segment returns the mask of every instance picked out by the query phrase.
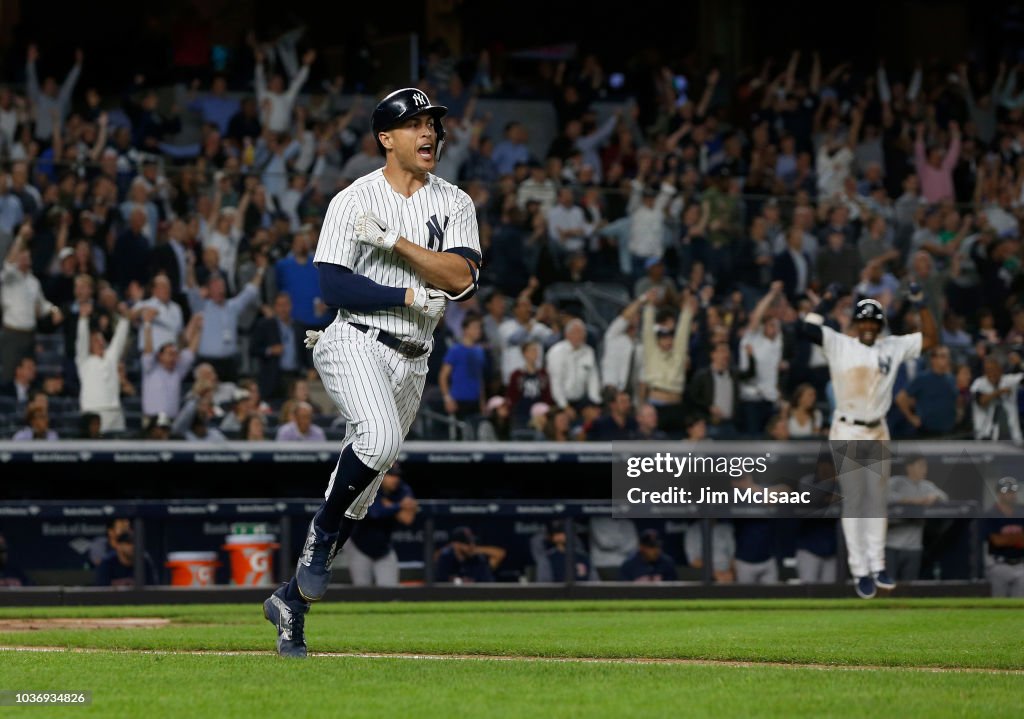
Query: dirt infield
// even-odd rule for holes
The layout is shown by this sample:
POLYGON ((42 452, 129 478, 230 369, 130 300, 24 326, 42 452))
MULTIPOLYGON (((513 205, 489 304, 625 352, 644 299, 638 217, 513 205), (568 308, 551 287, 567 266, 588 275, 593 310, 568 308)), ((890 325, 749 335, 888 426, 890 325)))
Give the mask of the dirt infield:
MULTIPOLYGON (((514 655, 392 653, 359 652, 311 652, 309 657, 375 659, 423 660, 431 661, 444 660, 501 662, 616 664, 649 664, 749 668, 780 668, 828 671, 899 671, 929 673, 1024 675, 1024 669, 1010 669, 967 667, 945 667, 882 665, 856 665, 703 659, 639 657, 561 657, 514 655)), ((276 652, 265 650, 155 650, 139 649, 113 650, 107 649, 30 646, 13 646, 0 646, 0 652, 9 651, 35 653, 63 652, 89 654, 105 653, 164 655, 233 656, 274 656, 276 652)))
POLYGON ((110 629, 132 629, 164 627, 170 624, 170 620, 163 618, 34 618, 32 619, 0 619, 0 632, 9 632, 34 631, 60 629, 85 630, 110 629))

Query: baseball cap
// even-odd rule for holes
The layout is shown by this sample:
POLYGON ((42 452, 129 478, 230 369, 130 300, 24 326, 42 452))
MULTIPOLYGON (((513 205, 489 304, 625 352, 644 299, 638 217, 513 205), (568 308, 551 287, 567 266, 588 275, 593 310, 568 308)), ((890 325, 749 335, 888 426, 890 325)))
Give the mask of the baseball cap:
POLYGON ((647 529, 640 534, 639 543, 641 546, 653 548, 661 547, 661 539, 656 529, 647 529))
POLYGON ((491 397, 487 402, 486 407, 486 413, 488 414, 505 405, 507 401, 504 397, 495 395, 491 397))
POLYGON ((651 257, 646 260, 644 266, 646 271, 647 270, 657 265, 662 263, 662 259, 659 255, 655 257, 651 257))
POLYGON ((392 475, 400 477, 404 476, 403 475, 403 471, 400 463, 396 461, 386 473, 388 475, 392 475))
POLYGON ((550 405, 543 402, 536 402, 531 406, 530 413, 531 417, 534 418, 546 415, 550 409, 550 405))
POLYGON ((1018 492, 1018 484, 1015 478, 1009 476, 1005 476, 998 480, 997 485, 998 491, 1002 494, 1018 492))
POLYGON ((473 545, 477 544, 475 536, 468 526, 460 526, 453 530, 450 536, 450 541, 473 545))
POLYGON ((58 261, 61 262, 65 259, 74 256, 74 249, 70 247, 65 247, 60 250, 57 256, 58 261))

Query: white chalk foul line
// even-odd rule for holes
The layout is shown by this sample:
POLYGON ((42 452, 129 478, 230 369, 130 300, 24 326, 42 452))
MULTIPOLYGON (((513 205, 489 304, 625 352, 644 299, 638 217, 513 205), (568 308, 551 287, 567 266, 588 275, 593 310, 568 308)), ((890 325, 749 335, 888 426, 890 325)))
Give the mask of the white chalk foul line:
MULTIPOLYGON (((940 667, 922 666, 831 664, 709 659, 638 657, 561 657, 505 655, 353 652, 310 652, 312 658, 340 658, 418 660, 436 661, 445 660, 492 662, 571 663, 625 665, 650 664, 714 667, 805 669, 820 671, 886 671, 932 673, 1016 675, 1024 677, 1024 669, 1013 669, 978 667, 940 667)), ((0 652, 106 654, 228 656, 276 656, 275 652, 267 650, 210 650, 112 649, 73 647, 18 646, 0 646, 0 652)))

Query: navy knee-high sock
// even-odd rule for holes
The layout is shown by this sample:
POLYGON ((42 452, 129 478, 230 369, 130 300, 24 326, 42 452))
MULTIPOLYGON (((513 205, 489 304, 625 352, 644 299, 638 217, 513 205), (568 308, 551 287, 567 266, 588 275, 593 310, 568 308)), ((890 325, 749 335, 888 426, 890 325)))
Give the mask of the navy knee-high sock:
POLYGON ((355 454, 350 445, 341 454, 331 491, 315 517, 317 527, 322 531, 333 534, 341 527, 345 511, 374 480, 380 472, 365 465, 355 454))

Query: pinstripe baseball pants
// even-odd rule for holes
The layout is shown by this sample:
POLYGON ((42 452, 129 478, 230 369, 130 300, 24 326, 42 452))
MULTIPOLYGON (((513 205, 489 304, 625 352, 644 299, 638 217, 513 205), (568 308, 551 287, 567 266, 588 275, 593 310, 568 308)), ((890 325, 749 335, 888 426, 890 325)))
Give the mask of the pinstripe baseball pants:
MULTIPOLYGON (((368 467, 378 471, 378 476, 345 511, 345 517, 357 520, 364 518, 378 490, 385 472, 397 459, 403 440, 416 416, 424 388, 427 371, 427 355, 414 359, 406 358, 376 340, 376 329, 363 333, 340 321, 334 321, 314 347, 313 360, 325 388, 346 421, 347 430, 341 450, 351 445, 356 457, 368 467)), ((325 495, 329 497, 338 472, 337 463, 325 495)))

